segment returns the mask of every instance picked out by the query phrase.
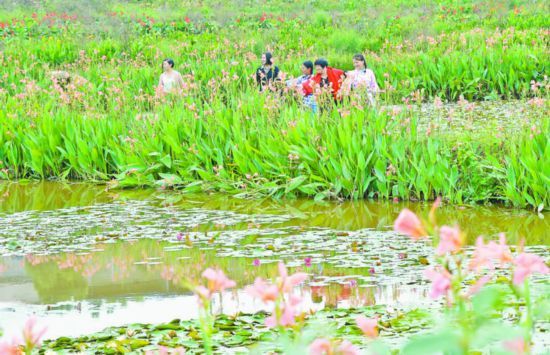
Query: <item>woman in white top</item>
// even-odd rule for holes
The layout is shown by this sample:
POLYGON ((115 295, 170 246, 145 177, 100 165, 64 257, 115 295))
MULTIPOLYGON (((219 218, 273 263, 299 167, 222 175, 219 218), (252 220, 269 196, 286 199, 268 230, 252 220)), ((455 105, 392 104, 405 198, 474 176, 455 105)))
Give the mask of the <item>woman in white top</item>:
POLYGON ((163 61, 162 64, 163 72, 160 76, 158 87, 164 93, 170 93, 180 91, 183 87, 183 79, 181 75, 178 71, 174 70, 174 61, 169 58, 163 61))
POLYGON ((351 71, 347 72, 347 77, 346 81, 348 85, 349 89, 354 91, 359 90, 365 90, 368 102, 374 107, 375 101, 375 97, 379 90, 376 80, 375 76, 372 70, 368 69, 366 65, 366 60, 362 54, 356 54, 353 58, 353 64, 355 69, 351 71))

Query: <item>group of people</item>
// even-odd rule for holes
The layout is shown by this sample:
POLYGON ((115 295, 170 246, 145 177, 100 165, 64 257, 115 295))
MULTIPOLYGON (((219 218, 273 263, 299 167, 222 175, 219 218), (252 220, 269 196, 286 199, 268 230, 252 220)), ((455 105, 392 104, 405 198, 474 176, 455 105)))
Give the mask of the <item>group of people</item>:
MULTIPOLYGON (((360 94, 365 97, 369 105, 374 106, 376 96, 379 90, 373 70, 367 68, 365 57, 361 54, 357 54, 353 56, 353 62, 354 70, 346 72, 342 70, 330 67, 328 61, 322 58, 318 59, 313 63, 308 60, 303 62, 301 68, 302 75, 296 78, 285 81, 287 87, 295 88, 303 97, 304 104, 309 107, 315 112, 317 109, 316 93, 323 90, 331 94, 335 102, 339 102, 345 96, 353 92, 360 94)), ((267 52, 261 56, 262 64, 256 71, 256 81, 261 91, 282 81, 279 68, 273 64, 271 53, 267 52)))
MULTIPOLYGON (((333 100, 337 103, 341 101, 344 96, 355 93, 365 98, 367 104, 374 106, 376 96, 379 90, 373 71, 367 68, 365 57, 361 54, 353 55, 353 62, 354 70, 346 72, 342 70, 331 67, 326 59, 321 58, 312 62, 307 60, 302 63, 301 68, 302 75, 296 78, 288 80, 283 83, 283 76, 278 67, 273 62, 273 57, 269 51, 261 55, 262 64, 256 71, 255 75, 260 91, 270 88, 275 89, 279 86, 286 84, 287 87, 295 89, 303 98, 303 103, 315 113, 318 108, 318 98, 320 93, 325 92, 331 95, 333 100)), ((182 75, 174 69, 174 60, 166 59, 162 62, 163 72, 159 78, 158 89, 166 94, 184 85, 182 75)))

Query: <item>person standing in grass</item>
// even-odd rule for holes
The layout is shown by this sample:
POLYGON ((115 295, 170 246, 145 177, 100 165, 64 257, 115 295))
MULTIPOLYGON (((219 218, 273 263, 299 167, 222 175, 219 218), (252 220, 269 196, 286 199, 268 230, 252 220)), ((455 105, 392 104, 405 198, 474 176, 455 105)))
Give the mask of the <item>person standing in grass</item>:
POLYGON ((298 90, 301 95, 303 95, 303 101, 304 105, 310 108, 315 114, 317 108, 316 102, 313 93, 306 94, 303 88, 303 84, 311 79, 313 72, 313 62, 307 60, 302 63, 301 70, 302 74, 300 77, 286 81, 287 87, 289 87, 298 90))
POLYGON ((173 69, 175 64, 173 60, 168 58, 162 62, 162 66, 163 72, 160 76, 158 86, 158 90, 164 94, 169 93, 181 91, 183 88, 184 84, 182 76, 179 72, 173 69))
POLYGON ((316 60, 314 64, 315 68, 315 75, 309 80, 303 84, 305 94, 313 93, 314 86, 317 86, 322 89, 328 90, 334 98, 336 100, 338 100, 338 94, 342 83, 345 77, 345 72, 339 69, 333 68, 328 65, 328 61, 322 58, 316 60))
POLYGON ((300 87, 301 87, 304 82, 310 79, 313 73, 313 64, 311 61, 307 60, 302 63, 300 70, 301 68, 302 75, 297 78, 288 80, 286 82, 287 87, 293 88, 300 87))
MULTIPOLYGON (((339 69, 329 67, 328 62, 326 59, 321 58, 316 60, 314 64, 315 68, 315 74, 311 79, 304 82, 303 85, 304 96, 313 95, 316 90, 320 88, 320 95, 316 95, 322 100, 318 104, 322 104, 323 102, 322 97, 324 92, 328 93, 333 99, 335 103, 339 103, 340 99, 339 91, 342 83, 345 78, 345 72, 339 69)), ((329 102, 325 102, 327 105, 329 102)), ((320 105, 323 107, 326 105, 320 105)))
POLYGON ((347 77, 343 86, 348 90, 358 92, 360 95, 364 93, 368 102, 371 106, 375 106, 375 99, 379 90, 373 70, 367 68, 365 57, 361 54, 355 54, 353 60, 354 70, 347 72, 347 77))
POLYGON ((271 86, 275 81, 280 81, 279 74, 279 68, 273 64, 273 58, 271 52, 265 52, 261 58, 262 64, 256 71, 256 81, 259 86, 261 92, 267 87, 271 86))

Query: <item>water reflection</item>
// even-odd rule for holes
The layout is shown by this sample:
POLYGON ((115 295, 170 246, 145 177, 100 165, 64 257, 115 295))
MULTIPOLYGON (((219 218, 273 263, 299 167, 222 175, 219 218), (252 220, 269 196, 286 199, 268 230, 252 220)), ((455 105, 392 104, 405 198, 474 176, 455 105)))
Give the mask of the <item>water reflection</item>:
MULTIPOLYGON (((149 189, 108 191, 104 186, 77 183, 71 184, 44 182, 26 184, 0 183, 0 216, 23 211, 41 211, 83 206, 119 201, 146 200, 150 203, 162 206, 169 205, 181 210, 200 209, 215 211, 231 211, 235 213, 253 215, 262 214, 291 216, 282 226, 324 227, 339 230, 354 230, 366 228, 385 229, 389 228, 400 211, 406 207, 416 212, 426 214, 431 206, 427 203, 400 203, 363 201, 327 202, 318 203, 310 199, 285 200, 279 201, 267 199, 246 200, 220 194, 208 195, 187 195, 171 192, 161 192, 149 189)), ((451 224, 458 223, 468 234, 469 243, 473 243, 478 235, 492 236, 500 232, 506 232, 509 240, 515 243, 524 237, 528 245, 550 244, 550 212, 536 213, 530 211, 495 207, 443 206, 439 211, 438 216, 440 223, 451 224)))
MULTIPOLYGON (((0 252, 4 251, 0 259, 0 327, 8 334, 19 329, 30 314, 37 314, 49 328, 49 337, 78 335, 98 331, 108 326, 137 322, 151 323, 196 317, 196 300, 183 282, 199 283, 202 271, 210 266, 221 267, 237 284, 237 289, 215 300, 214 310, 227 313, 256 311, 264 308, 241 291, 257 277, 269 279, 277 275, 277 260, 284 260, 294 271, 301 270, 310 274, 309 282, 300 289, 308 307, 315 310, 327 307, 342 308, 372 305, 411 306, 428 301, 421 271, 426 267, 419 260, 430 254, 430 247, 408 241, 388 231, 399 212, 405 207, 426 214, 430 204, 370 202, 317 203, 311 200, 278 201, 237 199, 224 195, 188 195, 150 190, 108 191, 102 186, 83 184, 39 183, 26 184, 0 183, 0 252), (26 246, 34 246, 33 253, 24 253, 26 246)), ((478 234, 492 235, 505 230, 512 243, 525 236, 529 245, 542 245, 540 252, 545 255, 550 238, 549 213, 535 214, 528 211, 486 207, 461 207, 443 206, 438 217, 441 223, 458 223, 468 232, 471 243, 478 234)))
MULTIPOLYGON (((273 278, 278 274, 277 263, 265 260, 258 266, 253 266, 251 258, 220 258, 214 250, 203 250, 196 248, 174 249, 173 244, 152 240, 141 240, 131 243, 122 242, 96 245, 95 251, 88 253, 67 253, 52 255, 30 255, 23 257, 16 256, 3 258, 3 271, 0 275, 0 327, 9 330, 17 329, 31 313, 38 315, 49 328, 48 336, 75 335, 98 331, 107 326, 138 322, 165 322, 175 318, 188 319, 196 317, 196 300, 183 281, 199 284, 202 270, 210 266, 218 266, 226 270, 230 277, 237 281, 238 286, 235 291, 225 293, 222 298, 214 300, 214 310, 225 313, 250 312, 267 309, 242 291, 245 286, 252 283, 256 277, 273 278)), ((377 285, 363 281, 373 277, 367 268, 344 269, 327 264, 313 264, 310 268, 298 260, 294 269, 309 272, 311 282, 300 289, 307 309, 316 310, 328 307, 339 308, 357 307, 377 304, 412 305, 426 299, 426 290, 424 286, 395 284, 377 285)))

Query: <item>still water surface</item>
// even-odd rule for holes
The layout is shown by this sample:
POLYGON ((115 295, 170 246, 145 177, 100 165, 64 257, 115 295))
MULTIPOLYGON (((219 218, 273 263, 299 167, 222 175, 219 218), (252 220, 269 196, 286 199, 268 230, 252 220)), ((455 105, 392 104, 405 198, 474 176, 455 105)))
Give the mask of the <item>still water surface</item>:
MULTIPOLYGON (((35 313, 48 328, 47 337, 74 336, 98 331, 108 326, 139 322, 150 323, 197 317, 196 300, 184 282, 199 283, 201 271, 210 266, 221 267, 239 286, 215 300, 215 309, 226 313, 253 312, 264 308, 241 291, 258 276, 270 278, 277 274, 277 262, 282 260, 294 270, 303 270, 310 275, 309 282, 299 290, 310 309, 349 307, 379 304, 405 309, 430 303, 422 273, 432 253, 428 245, 414 243, 390 230, 392 223, 402 209, 407 207, 421 214, 427 214, 430 204, 371 202, 316 203, 310 200, 275 201, 271 200, 243 200, 224 195, 189 195, 151 190, 106 191, 104 187, 85 184, 38 183, 26 184, 2 183, 0 189, 0 323, 7 336, 18 333, 28 316, 35 313)), ((467 233, 470 244, 479 235, 491 237, 505 231, 511 243, 524 238, 532 251, 549 256, 550 214, 491 207, 442 206, 437 216, 441 225, 458 223, 467 233)))

